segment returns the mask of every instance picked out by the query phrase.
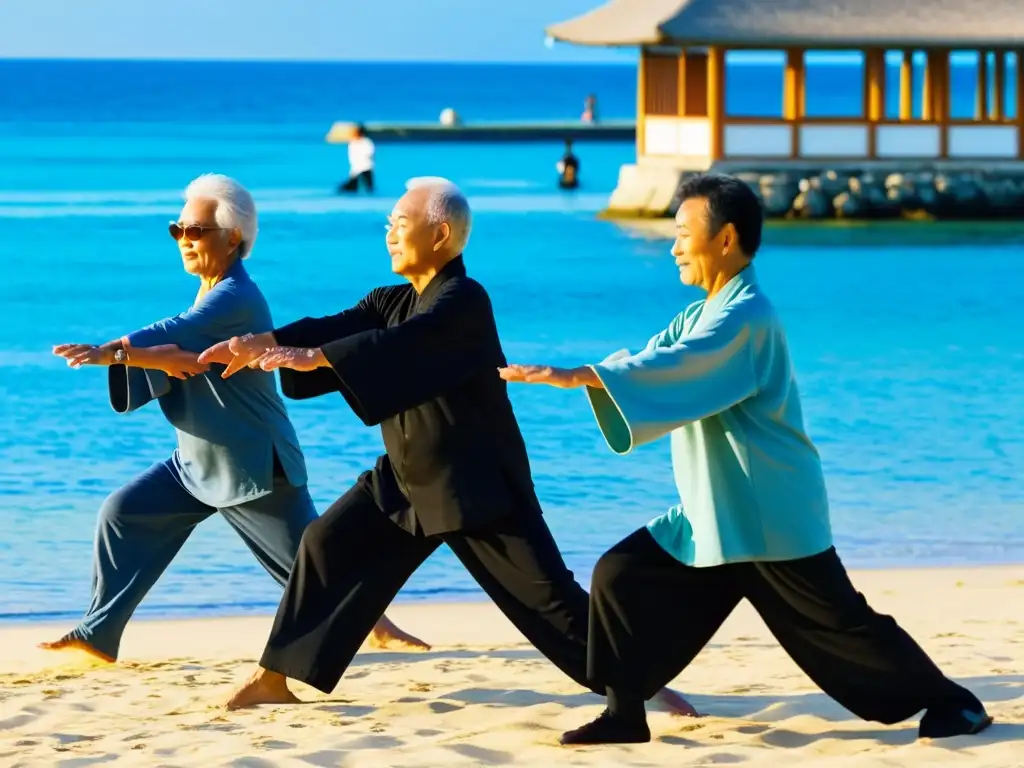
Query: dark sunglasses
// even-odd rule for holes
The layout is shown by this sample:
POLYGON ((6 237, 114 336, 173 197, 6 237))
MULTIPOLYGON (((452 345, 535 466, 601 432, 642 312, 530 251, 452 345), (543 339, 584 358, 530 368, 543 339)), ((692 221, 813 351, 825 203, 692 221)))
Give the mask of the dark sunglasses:
POLYGON ((168 229, 171 237, 176 241, 178 241, 185 237, 191 241, 196 241, 202 238, 207 232, 218 231, 223 231, 230 228, 218 227, 210 227, 198 225, 190 225, 182 227, 181 225, 175 222, 170 222, 168 229))

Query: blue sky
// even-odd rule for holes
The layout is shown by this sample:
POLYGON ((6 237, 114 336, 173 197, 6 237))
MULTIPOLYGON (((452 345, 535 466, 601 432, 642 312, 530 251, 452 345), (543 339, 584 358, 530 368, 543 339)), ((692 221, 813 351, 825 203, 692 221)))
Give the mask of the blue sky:
POLYGON ((591 9, 603 0, 284 0, 7 0, 0 0, 0 56, 8 58, 99 58, 353 60, 563 61, 635 61, 634 52, 559 45, 545 47, 544 27, 591 9))

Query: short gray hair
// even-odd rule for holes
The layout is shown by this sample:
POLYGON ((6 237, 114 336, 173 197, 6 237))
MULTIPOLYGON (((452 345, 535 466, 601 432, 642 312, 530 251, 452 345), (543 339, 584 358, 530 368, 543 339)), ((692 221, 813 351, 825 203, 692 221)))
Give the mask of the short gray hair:
POLYGON ((472 217, 469 202, 457 185, 443 177, 418 177, 407 181, 406 189, 426 189, 428 197, 426 204, 426 217, 429 224, 448 223, 451 229, 452 247, 456 253, 462 253, 468 242, 472 225, 472 217))
POLYGON ((238 248, 239 258, 247 258, 251 252, 258 233, 258 220, 256 207, 252 196, 246 188, 233 178, 219 174, 204 174, 193 180, 186 189, 184 195, 186 201, 194 199, 211 199, 217 202, 215 217, 219 226, 240 231, 241 239, 238 248))

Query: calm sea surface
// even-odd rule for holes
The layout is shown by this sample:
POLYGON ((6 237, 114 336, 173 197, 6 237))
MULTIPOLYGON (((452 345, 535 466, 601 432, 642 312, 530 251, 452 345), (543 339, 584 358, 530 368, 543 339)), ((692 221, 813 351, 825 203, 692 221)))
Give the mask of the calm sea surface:
MULTIPOLYGON (((638 348, 697 295, 679 285, 666 242, 641 239, 594 218, 634 150, 630 144, 580 145, 584 188, 570 196, 553 190, 559 145, 445 146, 388 145, 379 148, 380 191, 374 197, 338 198, 331 190, 346 171, 345 148, 325 145, 322 138, 333 119, 433 119, 449 105, 469 119, 575 118, 587 92, 596 91, 604 117, 631 117, 635 97, 634 72, 628 67, 574 67, 0 62, 0 308, 0 620, 74 619, 87 603, 92 536, 97 508, 107 494, 173 449, 173 433, 156 408, 118 417, 108 407, 102 369, 72 371, 48 352, 54 342, 100 342, 187 307, 196 290, 164 228, 180 208, 180 190, 194 175, 211 170, 235 175, 255 191, 263 228, 249 268, 269 297, 277 322, 346 308, 375 285, 392 281, 383 244, 385 214, 410 175, 446 175, 464 187, 478 212, 467 263, 491 293, 510 360, 578 365, 623 347, 638 348)), ((853 241, 839 233, 799 239, 773 229, 757 266, 787 325, 811 433, 824 457, 839 551, 849 564, 863 567, 1024 561, 1024 240, 1013 235, 998 242, 957 230, 921 246, 884 235, 853 241)), ((548 520, 567 559, 585 585, 599 553, 674 502, 667 440, 621 459, 605 448, 582 394, 546 388, 512 389, 548 520)), ((219 614, 273 610, 280 591, 221 520, 199 526, 173 566, 140 609, 142 615, 219 614)), ((378 431, 363 427, 335 397, 288 404, 309 462, 313 498, 324 509, 382 449, 378 431)), ((412 578, 400 599, 476 598, 482 594, 445 549, 412 578)), ((859 103, 854 68, 814 67, 808 99, 837 114, 859 103)), ((736 66, 732 102, 751 113, 777 109, 777 68, 736 66)))

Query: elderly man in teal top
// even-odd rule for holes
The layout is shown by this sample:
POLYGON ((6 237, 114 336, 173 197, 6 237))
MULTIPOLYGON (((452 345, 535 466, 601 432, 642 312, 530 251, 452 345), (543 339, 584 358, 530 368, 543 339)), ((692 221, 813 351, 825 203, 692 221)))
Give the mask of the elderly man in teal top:
MULTIPOLYGON (((249 369, 227 380, 198 361, 198 354, 211 345, 237 335, 265 333, 274 327, 267 301, 241 261, 250 255, 257 232, 257 213, 251 195, 234 179, 210 174, 191 182, 179 220, 169 225, 186 271, 200 279, 200 291, 189 309, 103 345, 67 344, 53 348, 72 367, 107 365, 111 404, 118 413, 132 412, 155 399, 176 433, 178 449, 107 498, 100 511, 93 566, 92 601, 83 619, 70 633, 41 647, 51 650, 75 649, 112 663, 118 656, 122 635, 131 615, 199 523, 219 511, 276 581, 287 584, 304 530, 317 516, 308 491, 304 458, 272 373, 249 369)), ((425 646, 382 617, 371 636, 377 645, 425 646)))
POLYGON ((651 692, 667 684, 689 664, 742 599, 748 599, 792 658, 825 692, 860 718, 895 724, 925 709, 918 731, 923 738, 978 733, 992 722, 978 698, 943 675, 921 648, 889 617, 875 613, 853 586, 833 546, 826 489, 818 453, 805 430, 795 377, 781 320, 757 280, 752 261, 761 243, 762 213, 758 199, 744 183, 730 176, 698 175, 683 184, 673 253, 684 283, 702 288, 708 296, 685 309, 639 353, 617 352, 599 364, 570 369, 515 364, 499 370, 505 380, 585 388, 598 423, 611 449, 620 454, 669 434, 680 504, 617 544, 598 561, 592 580, 588 661, 590 677, 607 685, 608 706, 599 718, 563 735, 563 744, 629 743, 650 741, 644 705, 651 692))

